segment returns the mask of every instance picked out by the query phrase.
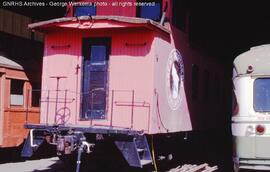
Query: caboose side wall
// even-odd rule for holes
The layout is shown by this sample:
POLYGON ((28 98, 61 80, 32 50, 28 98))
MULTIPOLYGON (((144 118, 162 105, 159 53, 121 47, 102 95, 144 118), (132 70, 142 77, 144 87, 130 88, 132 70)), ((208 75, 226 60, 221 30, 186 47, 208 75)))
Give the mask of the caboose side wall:
MULTIPOLYGON (((127 128, 131 128, 131 115, 133 110, 133 128, 137 130, 143 130, 148 131, 148 124, 151 111, 153 80, 153 53, 152 49, 153 35, 152 31, 143 29, 135 28, 137 29, 113 29, 84 31, 64 30, 60 30, 48 33, 45 39, 45 49, 43 63, 42 86, 42 100, 44 100, 41 104, 41 123, 46 123, 53 124, 55 113, 55 102, 46 103, 48 92, 45 90, 56 90, 57 80, 51 76, 65 76, 59 82, 59 90, 64 90, 68 89, 68 93, 67 98, 73 102, 66 104, 70 113, 70 117, 65 124, 85 125, 83 126, 98 125, 113 126, 127 128), (82 38, 111 38, 111 52, 109 57, 108 78, 108 90, 106 116, 106 120, 86 120, 80 119, 81 101, 80 95, 82 79, 82 65, 83 61, 82 52, 82 38), (134 89, 134 104, 132 110, 132 92, 134 89), (75 70, 79 67, 78 71, 75 70)), ((55 99, 56 93, 50 92, 50 99, 55 99)), ((62 109, 64 104, 59 102, 57 109, 62 109)), ((59 97, 63 98, 64 94, 59 92, 59 97)))
POLYGON ((168 24, 171 29, 172 35, 171 33, 172 44, 180 53, 183 59, 184 65, 184 78, 186 99, 189 113, 189 117, 191 121, 192 126, 192 130, 206 130, 212 128, 218 128, 222 125, 216 126, 221 123, 224 123, 225 119, 220 117, 225 117, 224 110, 225 106, 223 106, 226 102, 225 95, 230 93, 225 89, 224 80, 223 82, 225 76, 224 73, 225 70, 222 64, 214 57, 206 53, 194 45, 192 45, 190 41, 187 33, 173 26, 168 24), (194 68, 198 69, 197 74, 197 78, 195 81, 194 74, 194 68), (208 75, 208 79, 206 79, 205 73, 209 74, 208 75), (219 87, 214 86, 219 84, 219 87), (219 94, 219 97, 216 95, 219 94), (196 83, 192 82, 196 81, 196 83))
POLYGON ((188 131, 192 129, 188 108, 186 100, 186 96, 184 86, 184 82, 181 78, 180 89, 180 99, 175 100, 171 97, 170 84, 170 78, 172 63, 174 57, 172 57, 172 53, 175 53, 175 47, 172 42, 157 37, 155 40, 155 52, 156 56, 154 74, 155 72, 154 79, 154 84, 153 107, 153 114, 151 119, 152 123, 151 128, 151 133, 170 132, 188 131))

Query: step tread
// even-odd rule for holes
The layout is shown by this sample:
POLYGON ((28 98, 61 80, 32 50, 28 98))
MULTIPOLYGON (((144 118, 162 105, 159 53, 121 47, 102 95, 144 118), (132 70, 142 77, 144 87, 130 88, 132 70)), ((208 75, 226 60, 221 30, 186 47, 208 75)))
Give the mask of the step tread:
POLYGON ((146 149, 137 148, 138 153, 139 152, 142 152, 146 149))
POLYGON ((152 160, 147 160, 143 159, 141 160, 140 161, 142 166, 145 165, 152 163, 152 160))

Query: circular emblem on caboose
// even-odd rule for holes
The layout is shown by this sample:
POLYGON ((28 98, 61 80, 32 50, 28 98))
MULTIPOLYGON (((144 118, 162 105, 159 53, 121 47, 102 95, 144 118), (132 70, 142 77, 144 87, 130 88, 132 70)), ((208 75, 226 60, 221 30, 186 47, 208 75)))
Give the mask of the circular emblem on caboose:
POLYGON ((166 89, 169 106, 172 108, 170 109, 176 110, 179 106, 181 102, 182 99, 181 94, 181 89, 183 89, 184 73, 184 65, 182 57, 180 53, 177 49, 174 49, 170 52, 167 64, 166 81, 166 89))

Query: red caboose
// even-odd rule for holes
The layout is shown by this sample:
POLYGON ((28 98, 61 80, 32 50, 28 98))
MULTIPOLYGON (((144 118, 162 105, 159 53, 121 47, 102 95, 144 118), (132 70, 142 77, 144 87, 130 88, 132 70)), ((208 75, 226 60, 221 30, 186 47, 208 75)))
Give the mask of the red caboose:
MULTIPOLYGON (((31 29, 45 33, 45 46, 43 64, 41 99, 41 118, 39 126, 27 123, 26 127, 32 129, 24 150, 25 155, 31 155, 30 147, 38 147, 44 137, 49 143, 57 144, 58 155, 64 155, 77 151, 81 153, 83 146, 89 151, 93 145, 98 144, 99 140, 113 139, 116 145, 131 166, 140 167, 146 164, 152 163, 152 157, 150 153, 146 136, 161 133, 174 133, 203 128, 206 124, 200 125, 200 117, 192 116, 190 109, 192 105, 188 102, 196 92, 195 87, 193 95, 187 90, 191 87, 191 71, 198 74, 198 66, 192 64, 202 61, 203 56, 191 50, 187 45, 185 35, 172 24, 172 3, 166 1, 156 0, 152 2, 144 1, 129 0, 116 2, 110 1, 79 1, 68 4, 67 17, 36 23, 29 25, 31 29), (66 151, 67 145, 71 150, 66 151)), ((212 59, 203 64, 208 67, 215 63, 212 59)))
POLYGON ((34 123, 39 123, 39 99, 37 95, 33 94, 28 94, 31 89, 32 91, 32 84, 29 80, 25 72, 23 67, 14 61, 0 55, 0 122, 0 147, 3 148, 12 147, 16 147, 22 144, 24 140, 27 136, 28 131, 24 128, 24 124, 26 120, 25 113, 27 113, 29 122, 34 123))

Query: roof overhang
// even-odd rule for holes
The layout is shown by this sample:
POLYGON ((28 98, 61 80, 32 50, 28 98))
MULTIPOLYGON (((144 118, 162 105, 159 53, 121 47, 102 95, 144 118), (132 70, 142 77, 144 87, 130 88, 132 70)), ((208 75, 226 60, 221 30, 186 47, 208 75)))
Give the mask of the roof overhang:
POLYGON ((2 56, 0 56, 0 68, 8 68, 20 70, 24 70, 24 68, 19 64, 18 63, 7 58, 2 56))
POLYGON ((38 23, 29 24, 28 27, 33 30, 37 30, 43 32, 45 32, 52 29, 60 28, 81 29, 83 30, 88 29, 95 29, 116 28, 136 28, 140 27, 163 32, 167 34, 170 34, 170 30, 169 30, 165 27, 154 21, 149 19, 137 18, 133 17, 115 16, 83 16, 79 17, 66 17, 54 19, 46 21, 36 22, 38 23))

